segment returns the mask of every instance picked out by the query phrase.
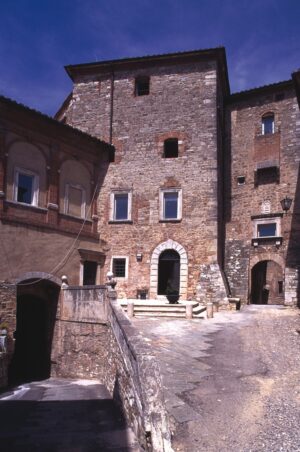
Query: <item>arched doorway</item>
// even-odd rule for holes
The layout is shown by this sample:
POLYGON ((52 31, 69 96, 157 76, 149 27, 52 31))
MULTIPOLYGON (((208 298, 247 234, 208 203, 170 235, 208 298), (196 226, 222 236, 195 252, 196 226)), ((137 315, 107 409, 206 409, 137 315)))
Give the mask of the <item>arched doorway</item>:
POLYGON ((15 342, 15 349, 14 354, 10 368, 9 377, 10 383, 20 383, 28 381, 41 380, 49 377, 51 369, 51 352, 53 335, 59 294, 60 286, 49 280, 36 280, 32 279, 19 282, 17 286, 17 302, 15 342))
POLYGON ((170 302, 177 302, 179 297, 180 283, 180 257, 177 251, 169 249, 162 252, 159 257, 158 274, 158 295, 165 295, 170 302))
POLYGON ((282 267, 274 261, 270 260, 263 260, 254 265, 251 272, 251 303, 256 304, 284 304, 283 272, 282 267))

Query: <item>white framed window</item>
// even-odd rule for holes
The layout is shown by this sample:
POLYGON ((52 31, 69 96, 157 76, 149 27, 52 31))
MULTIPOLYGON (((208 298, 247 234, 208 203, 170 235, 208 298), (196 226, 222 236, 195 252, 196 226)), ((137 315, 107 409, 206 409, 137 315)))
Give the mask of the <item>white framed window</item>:
POLYGON ((132 191, 116 191, 111 193, 110 202, 110 220, 118 222, 127 221, 131 221, 132 199, 132 191))
POLYGON ((281 235, 281 221, 280 217, 274 217, 270 218, 262 218, 253 220, 253 237, 256 238, 261 238, 280 237, 281 235))
POLYGON ((29 205, 38 206, 39 182, 39 175, 29 170, 21 168, 15 168, 14 179, 14 201, 20 203, 29 205))
POLYGON ((128 278, 128 257, 126 256, 112 256, 111 263, 111 270, 116 278, 120 278, 124 279, 128 278))
POLYGON ((71 184, 67 183, 65 187, 64 213, 68 215, 81 218, 85 218, 86 212, 86 196, 84 188, 81 185, 71 184))
POLYGON ((181 220, 182 216, 182 190, 174 188, 172 189, 164 189, 160 190, 160 220, 167 221, 177 220, 181 220))
POLYGON ((261 121, 262 129, 262 135, 274 134, 275 130, 275 125, 274 114, 272 113, 268 113, 263 116, 261 121))

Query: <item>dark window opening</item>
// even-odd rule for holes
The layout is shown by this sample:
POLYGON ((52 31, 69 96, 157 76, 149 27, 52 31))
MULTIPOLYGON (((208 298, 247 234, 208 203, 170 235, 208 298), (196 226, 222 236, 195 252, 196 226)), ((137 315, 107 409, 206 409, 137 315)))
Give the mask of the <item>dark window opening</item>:
POLYGON ((96 285, 97 269, 98 265, 97 262, 89 261, 85 261, 83 265, 83 285, 96 285))
POLYGON ((165 140, 164 145, 164 158, 174 158, 178 157, 178 139, 176 138, 173 138, 165 140))
POLYGON ((239 176, 238 175, 237 180, 238 185, 244 185, 245 183, 245 178, 246 180, 245 176, 239 176))
POLYGON ((17 201, 22 203, 31 204, 33 203, 33 192, 34 180, 34 176, 20 173, 18 175, 17 200, 17 201))
POLYGON ((112 270, 115 277, 125 277, 126 275, 126 259, 124 258, 114 258, 113 261, 113 266, 112 270))
POLYGON ((278 281, 278 294, 282 294, 283 292, 283 281, 278 281))
POLYGON ((138 96, 149 95, 150 89, 150 78, 148 77, 137 77, 135 81, 135 95, 138 96))
POLYGON ((128 218, 128 194, 126 193, 124 194, 115 194, 114 201, 114 220, 127 220, 128 218))
POLYGON ((276 223, 267 223, 263 224, 259 224, 257 227, 257 233, 258 237, 269 237, 276 236, 276 223))
POLYGON ((274 166, 273 167, 259 168, 255 173, 255 184, 256 186, 261 185, 263 185, 275 183, 279 183, 280 179, 280 172, 278 167, 274 166))

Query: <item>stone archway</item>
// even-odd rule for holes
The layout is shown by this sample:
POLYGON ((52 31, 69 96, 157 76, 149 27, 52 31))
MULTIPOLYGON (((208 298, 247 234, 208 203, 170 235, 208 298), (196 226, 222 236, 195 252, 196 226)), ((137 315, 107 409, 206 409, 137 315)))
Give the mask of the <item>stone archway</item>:
POLYGON ((57 314, 58 302, 60 287, 58 278, 56 283, 50 275, 38 272, 36 273, 28 273, 31 277, 27 279, 18 280, 17 285, 16 316, 15 347, 13 356, 9 371, 9 382, 13 384, 19 384, 27 381, 40 380, 49 378, 51 370, 51 354, 55 323, 57 314), (40 278, 43 275, 48 276, 46 279, 40 278))
POLYGON ((283 267, 277 260, 271 259, 260 259, 251 267, 250 282, 250 302, 253 304, 284 304, 284 276, 283 267))
POLYGON ((158 245, 154 250, 152 254, 151 260, 150 275, 150 298, 158 298, 158 276, 159 258, 162 252, 169 250, 175 250, 179 254, 180 258, 180 269, 179 273, 180 277, 180 285, 179 290, 180 300, 185 300, 187 296, 188 267, 188 259, 187 254, 183 246, 177 242, 170 239, 158 245))

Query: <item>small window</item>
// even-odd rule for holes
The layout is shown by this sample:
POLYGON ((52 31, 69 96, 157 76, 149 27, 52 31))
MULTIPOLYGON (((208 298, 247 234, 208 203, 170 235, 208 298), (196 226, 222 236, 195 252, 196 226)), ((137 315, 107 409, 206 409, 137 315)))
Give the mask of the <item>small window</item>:
POLYGON ((238 175, 237 180, 238 185, 243 185, 245 184, 245 180, 246 180, 245 176, 239 176, 238 175))
POLYGON ((135 79, 135 94, 136 96, 140 96, 149 95, 150 89, 150 77, 139 77, 135 79))
POLYGON ((264 223, 262 224, 258 224, 257 227, 257 237, 269 237, 276 236, 276 223, 264 223))
POLYGON ((274 114, 272 113, 268 114, 267 114, 262 117, 262 134, 264 135, 273 134, 275 130, 274 121, 274 114))
POLYGON ((128 194, 115 194, 114 203, 114 219, 117 220, 127 220, 128 218, 128 194))
POLYGON ((38 176, 28 170, 16 169, 15 172, 15 181, 14 196, 14 200, 21 203, 32 205, 38 205, 38 176))
POLYGON ((77 185, 70 184, 66 184, 65 197, 65 214, 76 217, 83 218, 85 217, 86 204, 85 203, 85 190, 81 186, 77 185))
POLYGON ((126 276, 126 258, 113 258, 112 261, 112 271, 115 277, 120 278, 125 278, 126 276))
POLYGON ((178 139, 176 138, 171 138, 164 141, 164 158, 177 158, 178 156, 178 139))
POLYGON ((94 285, 96 284, 97 270, 98 266, 97 262, 89 261, 85 261, 83 264, 83 285, 94 285))
POLYGON ((160 193, 160 218, 162 221, 175 220, 181 220, 182 202, 182 191, 179 189, 170 189, 168 190, 162 190, 160 193))

